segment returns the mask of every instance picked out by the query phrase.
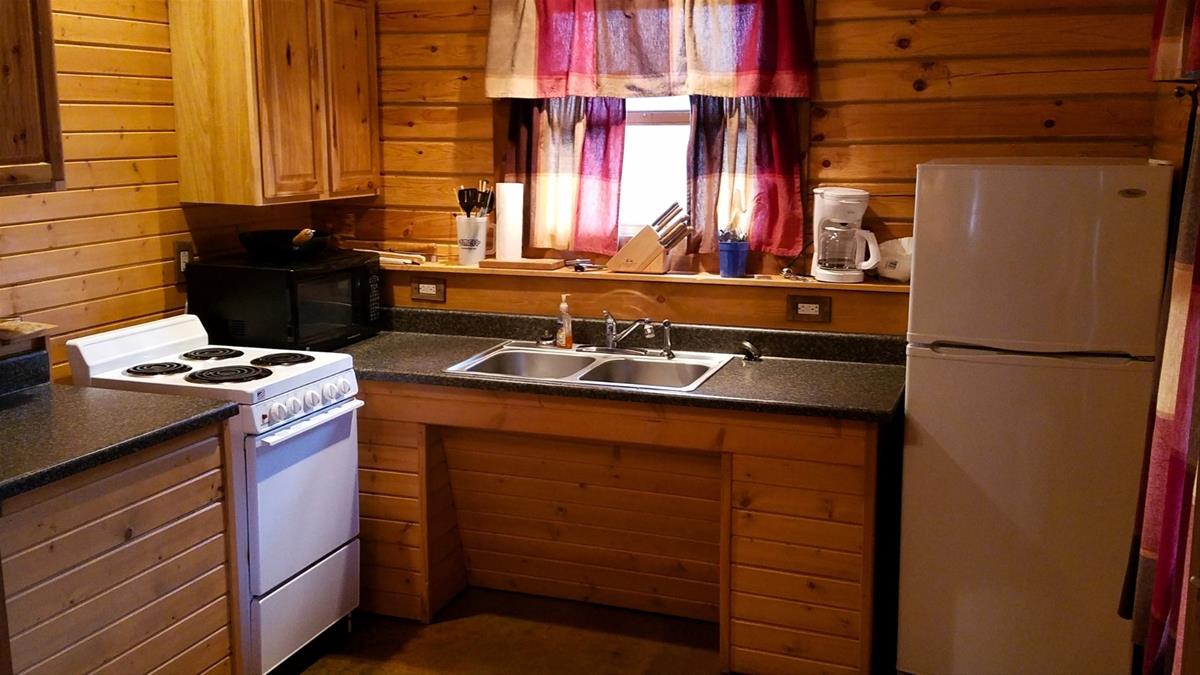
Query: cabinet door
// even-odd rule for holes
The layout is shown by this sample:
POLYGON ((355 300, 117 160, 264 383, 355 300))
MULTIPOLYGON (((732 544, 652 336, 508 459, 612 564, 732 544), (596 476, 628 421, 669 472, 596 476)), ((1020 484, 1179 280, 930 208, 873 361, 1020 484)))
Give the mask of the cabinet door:
POLYGON ((49 0, 6 0, 0 3, 0 133, 0 192, 26 192, 53 189, 55 181, 63 181, 63 169, 58 105, 54 64, 49 0))
POLYGON ((326 158, 323 65, 321 59, 321 38, 318 0, 256 0, 255 7, 258 95, 264 198, 317 198, 326 188, 326 158))
POLYGON ((325 38, 330 121, 330 165, 331 191, 335 194, 374 194, 379 183, 380 151, 377 97, 377 67, 375 37, 375 0, 325 0, 325 38))

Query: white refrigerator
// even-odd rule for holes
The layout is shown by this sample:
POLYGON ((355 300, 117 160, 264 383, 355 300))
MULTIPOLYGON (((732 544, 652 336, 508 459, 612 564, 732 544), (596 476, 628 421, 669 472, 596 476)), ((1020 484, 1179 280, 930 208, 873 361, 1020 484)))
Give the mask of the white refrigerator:
POLYGON ((1131 627, 1116 615, 1136 508, 1155 369, 1158 317, 1164 277, 1172 169, 1160 163, 1124 159, 935 161, 919 166, 907 358, 897 670, 916 674, 1129 673, 1131 627))

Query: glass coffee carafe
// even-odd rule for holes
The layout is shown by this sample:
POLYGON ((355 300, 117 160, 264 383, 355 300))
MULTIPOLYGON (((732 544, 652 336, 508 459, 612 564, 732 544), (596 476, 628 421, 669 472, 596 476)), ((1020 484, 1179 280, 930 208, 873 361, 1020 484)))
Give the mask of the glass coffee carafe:
POLYGON ((822 230, 818 248, 820 255, 817 262, 819 280, 854 282, 863 280, 862 270, 871 269, 876 265, 879 259, 878 245, 874 234, 845 222, 829 220, 822 230), (823 279, 822 272, 839 278, 823 279))

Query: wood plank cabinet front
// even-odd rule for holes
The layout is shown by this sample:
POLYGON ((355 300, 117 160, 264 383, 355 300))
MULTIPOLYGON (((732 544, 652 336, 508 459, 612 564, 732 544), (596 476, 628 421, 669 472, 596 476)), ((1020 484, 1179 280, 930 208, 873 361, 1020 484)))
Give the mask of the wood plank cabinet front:
POLYGON ((869 671, 882 660, 872 652, 877 601, 890 608, 894 586, 876 587, 876 539, 893 525, 878 526, 876 509, 895 510, 879 479, 880 425, 861 421, 709 410, 367 381, 361 383, 360 480, 364 570, 362 604, 367 611, 426 621, 467 585, 593 602, 716 622, 720 625, 722 670, 744 673, 822 673, 842 675, 869 671))
POLYGON ((169 3, 179 150, 181 201, 252 205, 376 195, 379 186, 380 150, 378 122, 374 0, 232 0, 216 3, 169 3))
POLYGON ((0 502, 0 552, 4 606, 0 655, 10 649, 11 672, 32 674, 83 673, 192 673, 229 671, 236 637, 230 610, 232 570, 225 498, 226 468, 222 461, 222 427, 211 426, 0 502))

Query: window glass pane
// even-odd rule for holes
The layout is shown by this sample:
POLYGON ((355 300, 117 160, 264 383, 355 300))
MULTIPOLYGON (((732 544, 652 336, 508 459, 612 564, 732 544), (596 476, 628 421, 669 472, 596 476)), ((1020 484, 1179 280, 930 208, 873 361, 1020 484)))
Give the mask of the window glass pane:
POLYGON ((625 239, 634 235, 643 226, 651 224, 672 202, 677 202, 687 210, 687 150, 690 131, 688 125, 629 125, 626 131, 619 218, 621 239, 625 239))

